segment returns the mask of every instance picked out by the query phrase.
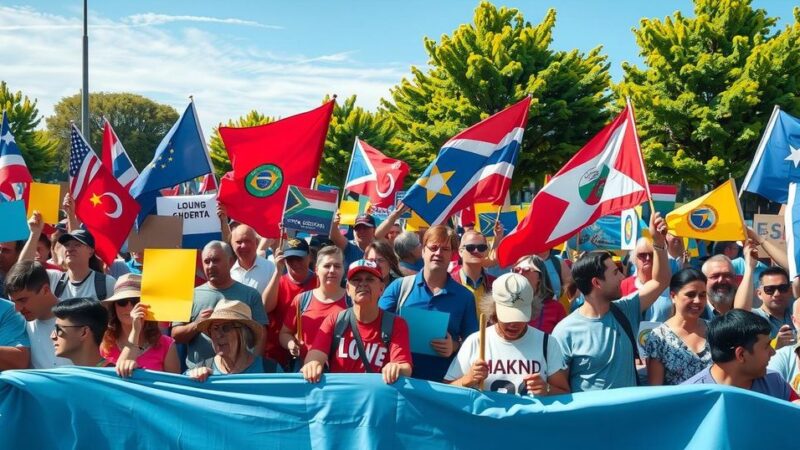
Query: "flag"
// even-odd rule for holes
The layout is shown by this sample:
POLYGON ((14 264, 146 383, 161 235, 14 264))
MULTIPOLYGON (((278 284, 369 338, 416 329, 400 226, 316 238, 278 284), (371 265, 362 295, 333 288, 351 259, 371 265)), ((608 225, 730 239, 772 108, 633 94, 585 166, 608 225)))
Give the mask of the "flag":
POLYGON ((70 192, 74 199, 76 215, 95 239, 95 252, 107 264, 111 264, 128 236, 139 211, 140 207, 130 194, 104 166, 73 123, 71 131, 71 148, 69 164, 69 174, 70 192))
POLYGON ((215 175, 213 173, 209 173, 204 175, 199 185, 198 190, 198 194, 205 194, 214 191, 218 190, 218 187, 215 175))
POLYGON ((600 217, 634 207, 648 199, 648 185, 636 132, 632 107, 629 103, 619 115, 588 142, 551 180, 534 198, 527 217, 498 246, 498 257, 502 267, 510 265, 523 256, 546 251, 570 238, 582 228, 594 222, 600 217))
POLYGON ((228 215, 231 219, 250 225, 263 237, 279 238, 279 219, 282 213, 288 185, 310 187, 318 171, 325 140, 335 101, 331 100, 318 108, 268 124, 245 128, 220 127, 219 132, 230 158, 233 170, 225 175, 220 182, 219 199, 226 207, 228 215))
POLYGON ((710 192, 675 209, 666 216, 666 220, 670 233, 676 236, 700 239, 711 241, 734 241, 746 239, 746 232, 740 204, 737 196, 735 183, 734 179, 730 179, 710 192))
POLYGON ((531 99, 527 97, 521 101, 459 133, 443 145, 437 157, 405 195, 403 202, 411 208, 426 222, 432 225, 443 223, 449 216, 475 203, 482 202, 503 203, 510 186, 515 164, 518 156, 531 99))
POLYGON ((338 194, 333 192, 328 192, 294 186, 289 186, 282 221, 284 228, 304 232, 328 236, 330 233, 333 220, 337 208, 338 194))
POLYGON ((746 191, 758 194, 777 203, 788 204, 789 182, 800 182, 800 119, 781 111, 777 105, 774 109, 758 147, 753 161, 742 185, 742 192, 746 191))
POLYGON ((356 138, 347 177, 344 188, 346 190, 368 196, 374 206, 386 208, 393 205, 395 192, 402 188, 404 180, 409 171, 409 166, 403 161, 390 158, 361 139, 356 138))
POLYGON ((2 115, 2 125, 0 128, 0 197, 5 201, 12 201, 20 199, 24 199, 27 205, 27 197, 28 185, 32 182, 32 178, 11 131, 10 124, 5 110, 2 115))
POLYGON ((126 152, 121 142, 107 119, 104 119, 104 126, 102 146, 102 160, 103 164, 114 176, 124 188, 129 189, 139 174, 126 152))
POLYGON ((155 152, 153 160, 146 167, 135 181, 130 189, 131 194, 141 206, 139 217, 139 224, 143 221, 145 216, 154 212, 156 205, 156 198, 160 196, 162 189, 172 188, 184 182, 206 174, 213 171, 205 141, 196 114, 194 103, 190 102, 185 111, 162 140, 155 152))
POLYGON ((796 242, 797 238, 800 234, 800 196, 797 195, 798 183, 792 183, 789 184, 788 202, 784 217, 784 226, 788 260, 789 266, 790 280, 794 280, 798 275, 798 268, 800 260, 800 245, 796 242))

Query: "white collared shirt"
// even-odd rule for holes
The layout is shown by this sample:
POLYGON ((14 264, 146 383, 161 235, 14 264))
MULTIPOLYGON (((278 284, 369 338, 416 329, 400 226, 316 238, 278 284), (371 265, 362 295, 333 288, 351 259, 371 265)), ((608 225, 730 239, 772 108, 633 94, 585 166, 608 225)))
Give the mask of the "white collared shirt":
POLYGON ((234 280, 256 289, 261 295, 266 288, 276 269, 274 263, 262 257, 257 256, 251 269, 244 269, 239 263, 238 259, 234 264, 230 271, 231 276, 234 280))

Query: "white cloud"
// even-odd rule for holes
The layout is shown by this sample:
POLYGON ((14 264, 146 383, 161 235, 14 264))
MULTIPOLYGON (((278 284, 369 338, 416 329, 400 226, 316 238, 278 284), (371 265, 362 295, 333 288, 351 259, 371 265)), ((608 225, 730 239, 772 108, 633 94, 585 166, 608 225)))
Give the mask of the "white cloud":
POLYGON ((262 24, 254 21, 231 18, 221 18, 202 16, 180 15, 169 15, 150 13, 149 13, 128 16, 124 21, 136 26, 150 26, 166 24, 177 22, 188 22, 211 23, 250 26, 255 27, 273 29, 284 29, 280 26, 262 24))
MULTIPOLYGON (((205 134, 209 136, 213 125, 244 115, 254 108, 267 115, 287 116, 318 106, 325 94, 337 94, 341 97, 357 94, 359 105, 373 110, 408 71, 408 65, 394 64, 376 67, 352 61, 353 50, 327 55, 285 55, 238 41, 193 28, 129 26, 137 22, 126 19, 117 21, 95 16, 90 23, 90 91, 95 92, 134 92, 173 106, 180 112, 186 107, 189 95, 193 95, 205 134)), ((10 88, 36 98, 41 114, 51 115, 55 104, 63 97, 76 94, 81 87, 81 21, 79 17, 66 17, 44 13, 28 8, 0 7, 0 42, 4 42, 1 78, 8 82, 10 88), (22 33, 15 31, 23 28, 38 31, 22 33)))

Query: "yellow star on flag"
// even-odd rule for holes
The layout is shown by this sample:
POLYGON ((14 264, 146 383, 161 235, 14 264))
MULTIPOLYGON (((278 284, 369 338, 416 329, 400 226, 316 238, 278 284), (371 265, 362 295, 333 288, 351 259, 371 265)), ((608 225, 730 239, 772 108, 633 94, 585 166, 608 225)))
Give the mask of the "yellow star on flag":
POLYGON ((426 188, 426 200, 429 204, 437 194, 452 196, 452 195, 447 185, 447 181, 454 175, 455 171, 443 172, 439 171, 438 166, 434 165, 433 169, 428 177, 421 177, 418 181, 419 185, 426 188))
POLYGON ((102 203, 101 196, 99 196, 95 193, 94 192, 91 198, 90 199, 91 204, 96 207, 98 205, 102 203))

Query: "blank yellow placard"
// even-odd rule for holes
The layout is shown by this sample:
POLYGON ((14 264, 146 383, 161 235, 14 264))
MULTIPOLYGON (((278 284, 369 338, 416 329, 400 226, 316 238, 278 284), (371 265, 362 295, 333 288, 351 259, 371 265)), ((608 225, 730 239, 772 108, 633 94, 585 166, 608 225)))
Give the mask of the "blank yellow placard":
POLYGON ((196 260, 196 249, 145 249, 143 264, 141 302, 150 306, 147 320, 178 322, 190 322, 194 291, 194 287, 196 260))
POLYGON ((39 211, 42 215, 43 222, 47 224, 57 224, 59 220, 60 192, 61 188, 60 184, 53 184, 37 183, 35 182, 30 184, 30 192, 27 213, 30 218, 33 211, 39 211))
POLYGON ((355 225, 355 220, 359 212, 359 201, 349 200, 342 200, 339 206, 340 220, 340 225, 355 225))

